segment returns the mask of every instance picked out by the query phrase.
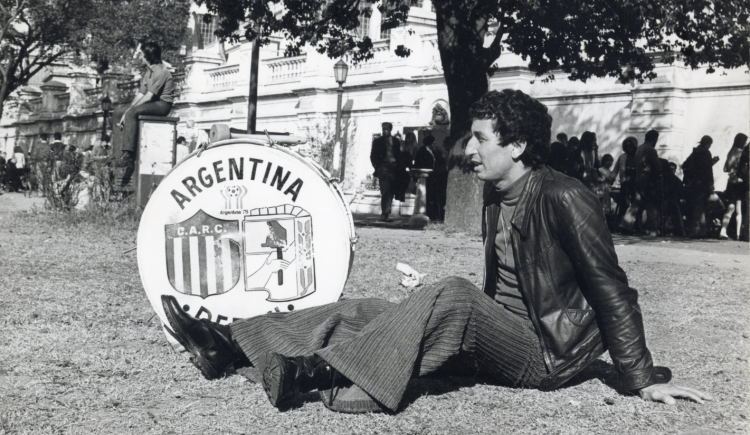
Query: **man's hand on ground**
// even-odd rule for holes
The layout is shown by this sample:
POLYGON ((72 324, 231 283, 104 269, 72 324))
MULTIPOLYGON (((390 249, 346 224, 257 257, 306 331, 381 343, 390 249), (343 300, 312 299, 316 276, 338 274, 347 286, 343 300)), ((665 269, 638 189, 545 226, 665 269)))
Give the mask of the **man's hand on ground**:
POLYGON ((690 399, 698 403, 704 403, 704 400, 713 400, 712 396, 706 393, 690 388, 677 386, 669 384, 654 384, 640 390, 640 395, 642 399, 647 401, 662 402, 669 405, 672 405, 676 403, 675 397, 690 399))

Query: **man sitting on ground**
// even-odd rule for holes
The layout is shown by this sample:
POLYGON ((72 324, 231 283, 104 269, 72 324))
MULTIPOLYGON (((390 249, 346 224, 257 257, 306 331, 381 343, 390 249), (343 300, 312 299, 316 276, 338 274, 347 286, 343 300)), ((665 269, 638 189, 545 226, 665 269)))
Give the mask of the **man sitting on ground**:
MULTIPOLYGON (((376 299, 354 299, 287 313, 265 315, 235 322, 226 327, 186 315, 173 296, 161 298, 174 335, 193 356, 193 363, 209 378, 219 378, 230 366, 251 363, 261 371, 263 387, 273 405, 279 408, 301 392, 352 383, 381 408, 397 411, 410 378, 433 373, 457 357, 463 358, 466 376, 485 375, 514 387, 555 390, 608 350, 619 378, 619 390, 639 394, 645 400, 674 403, 677 396, 700 402, 711 397, 697 390, 670 385, 671 371, 654 365, 648 349, 636 290, 629 287, 616 255, 597 197, 578 181, 545 167, 541 160, 549 147, 551 120, 544 105, 518 90, 491 91, 471 107, 472 135, 465 152, 473 164, 476 177, 485 182, 483 220, 485 279, 482 291, 464 278, 450 277, 413 294, 398 304, 376 299)), ((336 410, 355 412, 373 409, 363 405, 336 410)))

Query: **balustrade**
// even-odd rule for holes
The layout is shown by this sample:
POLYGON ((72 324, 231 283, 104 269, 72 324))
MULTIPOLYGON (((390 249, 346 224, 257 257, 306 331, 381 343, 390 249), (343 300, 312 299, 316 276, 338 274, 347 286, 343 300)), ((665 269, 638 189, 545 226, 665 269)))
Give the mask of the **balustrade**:
POLYGON ((389 43, 387 40, 375 42, 372 49, 373 56, 370 60, 356 64, 353 63, 351 55, 345 55, 344 59, 350 66, 349 74, 352 75, 383 72, 385 68, 385 64, 393 60, 393 56, 390 50, 389 43))
POLYGON ((230 89, 235 87, 239 78, 239 64, 223 66, 217 68, 213 68, 205 70, 210 79, 211 88, 214 90, 230 89))
POLYGON ((288 57, 284 57, 267 59, 263 61, 268 68, 270 75, 270 83, 280 83, 298 81, 300 80, 305 70, 305 66, 307 59, 307 55, 300 55, 302 56, 288 57))

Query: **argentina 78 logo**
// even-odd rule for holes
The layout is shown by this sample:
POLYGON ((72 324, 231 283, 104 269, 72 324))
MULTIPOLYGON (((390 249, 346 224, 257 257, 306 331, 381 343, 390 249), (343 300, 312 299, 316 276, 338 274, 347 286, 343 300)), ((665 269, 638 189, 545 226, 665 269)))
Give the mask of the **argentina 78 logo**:
POLYGON ((242 263, 240 227, 237 221, 217 219, 200 210, 190 218, 180 223, 165 225, 166 256, 168 279, 174 289, 186 295, 199 296, 204 299, 210 296, 226 293, 236 286, 241 276, 242 263))

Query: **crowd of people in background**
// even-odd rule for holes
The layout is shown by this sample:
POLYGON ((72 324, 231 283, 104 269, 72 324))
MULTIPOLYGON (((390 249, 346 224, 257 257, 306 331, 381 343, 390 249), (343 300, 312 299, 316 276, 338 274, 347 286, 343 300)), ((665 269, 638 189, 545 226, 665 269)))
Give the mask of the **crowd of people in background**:
MULTIPOLYGON (((62 134, 58 132, 51 135, 43 133, 31 144, 27 153, 21 146, 15 146, 12 155, 8 156, 5 152, 0 152, 0 195, 4 192, 21 192, 30 196, 35 192, 40 196, 45 196, 44 181, 46 177, 48 183, 58 183, 72 176, 78 181, 87 179, 93 175, 107 179, 107 184, 113 184, 115 175, 114 168, 122 166, 119 158, 113 155, 110 136, 105 133, 97 143, 83 147, 78 147, 73 143, 63 144, 62 134)), ((184 160, 194 148, 194 144, 189 145, 185 138, 181 136, 176 140, 175 155, 177 163, 184 160)))
POLYGON ((547 165, 556 170, 579 180, 597 194, 613 231, 651 236, 671 234, 696 238, 717 237, 721 239, 733 238, 748 241, 748 136, 742 133, 737 134, 726 158, 724 170, 728 175, 727 187, 722 191, 717 191, 714 185, 713 167, 721 158, 712 156, 710 149, 714 140, 709 136, 703 136, 687 159, 680 165, 683 177, 678 176, 678 164, 659 157, 656 147, 660 135, 656 130, 646 132, 645 141, 639 145, 636 137, 626 137, 622 143, 622 153, 615 159, 609 153, 599 157, 597 138, 594 132, 586 131, 579 137, 569 137, 564 133, 557 134, 555 142, 551 144, 547 165))
POLYGON ((392 124, 386 121, 382 126, 382 134, 373 140, 371 148, 370 159, 374 169, 374 175, 377 179, 381 196, 381 211, 380 222, 393 222, 389 217, 392 211, 393 198, 404 203, 406 192, 415 192, 414 179, 410 177, 409 173, 412 168, 417 169, 430 170, 426 182, 426 215, 433 221, 443 221, 445 213, 446 195, 448 169, 444 150, 436 144, 435 136, 428 135, 423 138, 421 148, 417 144, 417 137, 414 132, 407 132, 403 141, 398 133, 392 135, 392 124))
POLYGON ((63 144, 61 133, 57 132, 52 135, 52 142, 48 134, 42 133, 26 152, 19 146, 15 146, 12 156, 6 157, 4 152, 0 153, 0 188, 10 192, 23 192, 29 196, 36 191, 38 196, 45 196, 45 176, 48 183, 55 183, 70 177, 87 176, 93 172, 95 164, 108 165, 111 147, 108 136, 104 136, 99 143, 82 148, 77 147, 74 143, 63 144))
MULTIPOLYGON (((646 133, 644 142, 639 145, 636 137, 627 137, 622 142, 622 152, 615 158, 610 154, 600 155, 596 132, 585 131, 579 137, 559 133, 550 148, 547 165, 556 170, 579 180, 596 194, 613 231, 651 236, 670 234, 695 238, 715 237, 748 240, 748 136, 742 133, 736 135, 723 165, 728 181, 723 191, 718 191, 714 185, 713 166, 722 159, 711 154, 712 137, 703 136, 686 160, 680 164, 659 157, 656 148, 660 134, 653 129, 646 133), (682 179, 678 175, 678 168, 682 169, 682 179)), ((431 170, 427 180, 426 214, 432 221, 444 221, 448 167, 444 151, 431 135, 423 136, 421 147, 414 132, 407 132, 403 141, 399 134, 391 135, 392 125, 385 122, 382 127, 383 134, 372 142, 371 158, 381 193, 381 221, 388 222, 393 198, 404 202, 406 193, 415 189, 408 172, 412 168, 431 170)), ((110 168, 106 173, 112 176, 109 138, 105 135, 99 143, 80 149, 71 143, 65 145, 59 132, 52 135, 42 134, 27 152, 17 145, 10 156, 0 151, 0 190, 44 194, 42 182, 45 173, 51 174, 52 182, 64 179, 74 172, 85 177, 98 169, 110 168)), ((184 137, 179 137, 176 146, 177 162, 186 158, 190 150, 184 137)))

